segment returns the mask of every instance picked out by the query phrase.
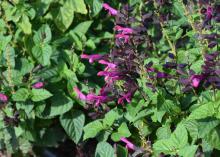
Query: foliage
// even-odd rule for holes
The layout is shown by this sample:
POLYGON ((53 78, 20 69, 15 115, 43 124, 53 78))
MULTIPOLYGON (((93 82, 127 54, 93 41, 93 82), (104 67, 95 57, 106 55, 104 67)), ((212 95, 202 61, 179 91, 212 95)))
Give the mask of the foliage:
POLYGON ((39 155, 51 148, 61 149, 71 143, 74 147, 70 148, 79 156, 88 155, 99 157, 156 156, 179 156, 188 157, 217 155, 220 150, 220 113, 220 63, 219 59, 220 53, 218 44, 219 40, 220 3, 210 0, 185 1, 181 0, 137 0, 121 1, 113 0, 108 1, 100 0, 1 0, 0 5, 0 147, 0 155, 29 156, 39 155), (88 143, 90 147, 86 148, 88 143))

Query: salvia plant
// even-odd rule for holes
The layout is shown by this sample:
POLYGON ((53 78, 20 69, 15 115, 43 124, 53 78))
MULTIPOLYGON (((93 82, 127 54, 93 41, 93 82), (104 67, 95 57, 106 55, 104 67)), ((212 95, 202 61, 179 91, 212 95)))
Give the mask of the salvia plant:
POLYGON ((220 1, 215 0, 91 0, 0 0, 0 7, 0 156, 6 157, 13 156, 18 157, 22 156, 33 157, 37 156, 78 157, 165 157, 169 156, 188 157, 205 157, 218 156, 220 152, 220 54, 219 46, 220 1))

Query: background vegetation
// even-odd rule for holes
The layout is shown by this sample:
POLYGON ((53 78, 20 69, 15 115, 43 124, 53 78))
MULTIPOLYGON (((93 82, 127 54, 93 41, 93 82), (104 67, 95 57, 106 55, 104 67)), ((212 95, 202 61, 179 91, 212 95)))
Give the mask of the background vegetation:
POLYGON ((181 156, 185 157, 202 156, 208 157, 218 155, 220 148, 220 119, 219 109, 220 105, 219 50, 218 44, 219 30, 220 5, 217 1, 201 0, 197 1, 177 0, 112 0, 106 1, 96 0, 0 0, 0 7, 0 156, 51 156, 55 154, 59 156, 80 156, 110 157, 145 156, 181 156), (112 55, 113 50, 121 48, 122 55, 115 55, 116 60, 121 58, 125 62, 113 62, 123 68, 129 64, 133 67, 132 73, 126 74, 126 79, 132 80, 138 88, 127 98, 123 97, 124 92, 128 92, 133 86, 125 81, 118 81, 110 88, 115 97, 111 102, 102 102, 100 106, 82 100, 79 94, 97 93, 107 81, 96 74, 103 70, 104 66, 95 62, 91 64, 79 56, 83 54, 93 54, 112 55), (122 27, 132 28, 137 33, 126 42, 125 37, 120 38, 115 35, 119 32, 113 28, 121 23, 122 27), (117 15, 110 16, 109 11, 102 8, 105 2, 117 10, 117 15), (126 59, 131 54, 135 55, 134 59, 126 59), (123 21, 125 17, 129 19, 127 24, 123 21), (84 93, 77 92, 76 87, 84 93), (120 96, 124 99, 119 101, 120 96))

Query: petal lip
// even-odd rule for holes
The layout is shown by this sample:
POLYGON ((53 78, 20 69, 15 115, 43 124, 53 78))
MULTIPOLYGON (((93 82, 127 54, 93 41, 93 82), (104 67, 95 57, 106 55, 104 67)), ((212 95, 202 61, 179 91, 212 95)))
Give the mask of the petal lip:
POLYGON ((102 5, 105 10, 108 10, 109 14, 115 16, 118 14, 118 11, 115 9, 111 7, 106 3, 102 3, 104 4, 102 5))
POLYGON ((38 89, 43 88, 44 84, 43 82, 39 82, 35 83, 33 86, 32 84, 32 88, 38 89))

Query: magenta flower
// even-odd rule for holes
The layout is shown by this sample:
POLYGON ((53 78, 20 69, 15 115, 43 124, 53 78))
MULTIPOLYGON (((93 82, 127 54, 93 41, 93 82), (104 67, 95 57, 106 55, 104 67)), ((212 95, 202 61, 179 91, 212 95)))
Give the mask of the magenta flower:
POLYGON ((115 77, 121 75, 122 73, 114 71, 102 71, 98 72, 97 76, 98 74, 98 76, 102 76, 115 77))
POLYGON ((135 150, 136 148, 137 147, 126 138, 122 137, 120 140, 126 144, 126 148, 128 149, 135 150))
POLYGON ((86 99, 86 95, 85 95, 76 87, 73 88, 77 95, 79 99, 85 101, 86 99))
POLYGON ((89 59, 89 62, 92 63, 95 61, 99 60, 103 58, 103 55, 97 54, 90 55, 84 54, 83 55, 82 53, 81 58, 85 59, 89 59))
POLYGON ((100 104, 108 101, 110 99, 106 96, 99 96, 92 93, 91 93, 87 95, 87 101, 91 103, 95 102, 95 106, 99 106, 100 104))
POLYGON ((115 30, 120 32, 120 33, 125 35, 132 34, 133 33, 133 29, 125 27, 122 27, 118 25, 117 24, 114 28, 115 30))
POLYGON ((44 83, 42 82, 39 82, 35 83, 33 86, 32 84, 32 88, 38 89, 43 87, 44 85, 44 83))
POLYGON ((200 75, 193 75, 190 77, 191 83, 191 84, 194 88, 198 88, 199 85, 203 77, 200 75))
POLYGON ((102 64, 109 66, 108 67, 113 69, 116 68, 116 64, 108 62, 104 60, 100 60, 99 63, 102 64))
POLYGON ((8 99, 8 97, 4 94, 0 93, 0 101, 4 103, 7 103, 8 99))
POLYGON ((114 16, 117 15, 118 11, 115 9, 111 7, 106 3, 102 3, 104 4, 102 5, 105 10, 108 10, 109 14, 114 16))

